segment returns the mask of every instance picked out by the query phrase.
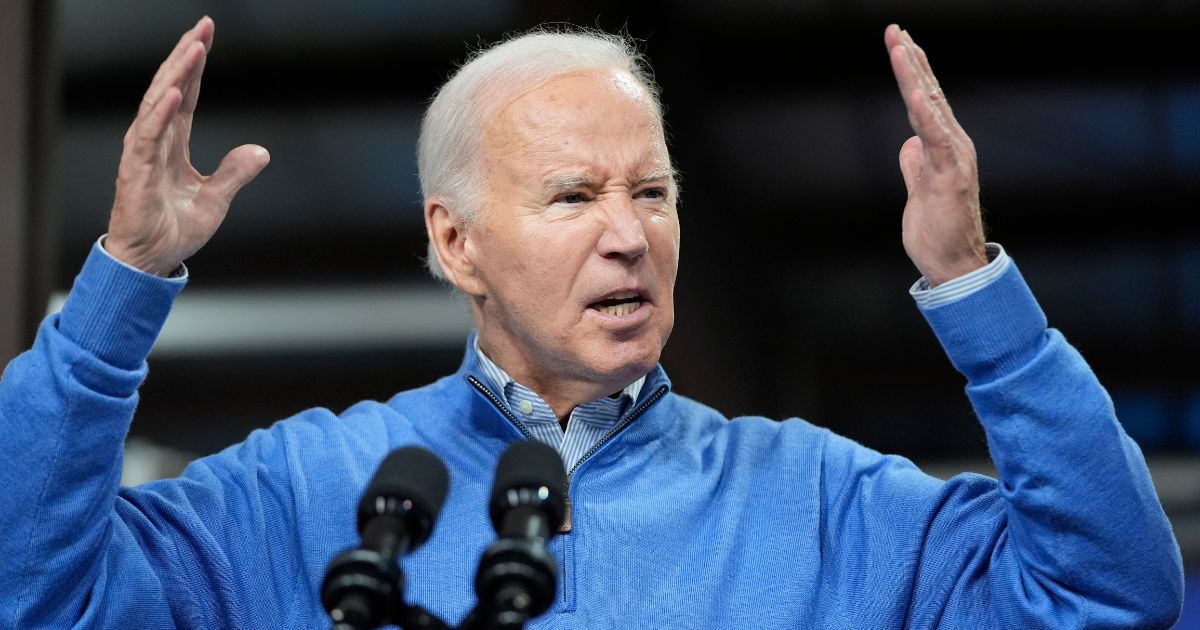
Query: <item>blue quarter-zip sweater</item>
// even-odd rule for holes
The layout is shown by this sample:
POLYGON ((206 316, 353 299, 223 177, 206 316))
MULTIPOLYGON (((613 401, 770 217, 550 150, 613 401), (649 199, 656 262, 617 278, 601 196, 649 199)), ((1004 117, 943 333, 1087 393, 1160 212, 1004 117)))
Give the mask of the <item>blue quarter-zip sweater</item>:
MULTIPOLYGON (((1169 626, 1181 607, 1182 571, 1179 553, 1137 446, 1122 432, 1106 394, 1082 359, 1046 322, 1014 265, 997 282, 961 301, 923 311, 950 358, 968 380, 967 392, 986 431, 1000 481, 967 473, 945 482, 926 476, 903 458, 883 455, 800 420, 730 419, 673 391, 661 367, 651 371, 638 399, 612 433, 576 465, 570 475, 571 530, 551 543, 561 571, 557 602, 531 628, 1147 628, 1169 626)), ((418 443, 439 453, 451 471, 450 495, 430 541, 404 561, 410 599, 455 624, 474 605, 472 582, 480 553, 495 538, 485 510, 494 464, 507 443, 526 438, 481 375, 470 343, 459 372, 385 402, 363 402, 339 414, 316 408, 251 434, 245 442, 193 463, 180 478, 120 489, 121 451, 146 370, 145 358, 182 283, 138 275, 93 251, 61 313, 47 318, 32 349, 9 364, 0 386, 0 628, 329 628, 316 595, 327 563, 338 551, 356 544, 355 504, 376 466, 391 448, 418 443)))

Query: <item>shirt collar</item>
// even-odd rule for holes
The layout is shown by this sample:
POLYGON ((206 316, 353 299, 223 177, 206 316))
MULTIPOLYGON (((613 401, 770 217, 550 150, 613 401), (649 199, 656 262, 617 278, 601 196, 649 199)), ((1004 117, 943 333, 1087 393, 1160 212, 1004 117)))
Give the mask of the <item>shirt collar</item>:
MULTIPOLYGON (((530 389, 517 382, 485 354, 480 347, 477 335, 473 335, 474 350, 479 359, 479 367, 494 392, 503 397, 506 404, 512 409, 520 412, 527 422, 552 422, 557 424, 557 420, 544 400, 530 389)), ((585 421, 591 423, 615 425, 632 403, 637 400, 646 379, 645 374, 617 393, 615 397, 609 396, 579 405, 572 411, 571 419, 585 421)))

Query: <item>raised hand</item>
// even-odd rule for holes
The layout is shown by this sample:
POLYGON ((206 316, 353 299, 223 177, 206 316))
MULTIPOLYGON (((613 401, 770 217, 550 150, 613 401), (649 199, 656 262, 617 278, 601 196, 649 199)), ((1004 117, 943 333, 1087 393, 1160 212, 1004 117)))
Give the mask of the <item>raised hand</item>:
POLYGON ((146 272, 166 276, 207 243, 223 221, 235 194, 267 165, 270 155, 259 145, 243 145, 229 152, 212 175, 204 177, 191 166, 188 146, 205 60, 213 42, 214 22, 206 16, 184 35, 157 72, 125 137, 108 234, 104 247, 117 259, 146 272))
POLYGON ((909 194, 902 221, 904 246, 910 258, 931 285, 935 286, 970 272, 987 264, 980 206, 977 161, 974 144, 955 119, 924 52, 905 31, 893 24, 884 31, 893 71, 907 109, 909 121, 916 135, 904 143, 899 154, 900 168, 909 194))

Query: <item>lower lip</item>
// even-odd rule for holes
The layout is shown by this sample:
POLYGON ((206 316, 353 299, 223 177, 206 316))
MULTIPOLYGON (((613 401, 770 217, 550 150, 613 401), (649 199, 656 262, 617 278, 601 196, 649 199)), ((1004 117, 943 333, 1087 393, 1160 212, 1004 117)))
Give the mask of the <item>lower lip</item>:
POLYGON ((589 307, 587 310, 594 315, 599 317, 605 325, 611 326, 617 328, 625 328, 637 326, 647 321, 650 315, 650 303, 643 301, 635 311, 625 315, 616 315, 608 313, 589 307))

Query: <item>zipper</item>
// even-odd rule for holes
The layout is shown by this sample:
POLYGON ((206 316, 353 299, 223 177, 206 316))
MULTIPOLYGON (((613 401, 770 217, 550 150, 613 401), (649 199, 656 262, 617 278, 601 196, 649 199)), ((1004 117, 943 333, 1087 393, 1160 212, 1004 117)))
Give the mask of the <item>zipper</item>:
MULTIPOLYGON (((668 387, 663 385, 625 417, 609 432, 580 457, 568 473, 564 490, 564 519, 558 530, 559 533, 566 534, 572 532, 572 505, 569 492, 573 476, 583 462, 589 459, 607 443, 666 394, 668 387)), ((502 401, 491 390, 472 375, 467 375, 468 382, 491 402, 526 439, 535 440, 534 436, 517 419, 502 401)), ((571 591, 568 585, 567 556, 573 553, 573 549, 567 549, 569 538, 561 537, 561 544, 559 580, 562 586, 561 601, 565 611, 574 611, 574 603, 570 598, 571 591)))
MULTIPOLYGON (((633 421, 664 396, 668 389, 666 385, 661 385, 657 390, 622 420, 609 432, 580 457, 567 474, 566 485, 564 489, 565 512, 563 521, 558 529, 559 533, 570 533, 572 529, 572 505, 569 492, 573 475, 580 465, 590 458, 602 447, 633 421)), ((502 401, 485 385, 472 375, 467 375, 468 382, 491 402, 527 440, 536 440, 531 432, 517 419, 502 401)))
POLYGON ((485 396, 509 421, 527 440, 535 441, 535 439, 531 432, 521 423, 517 419, 512 413, 504 404, 491 390, 472 375, 467 375, 468 382, 485 396))
MULTIPOLYGON (((568 548, 568 540, 564 537, 560 537, 563 541, 560 556, 560 569, 558 582, 560 582, 562 591, 560 600, 565 611, 574 611, 574 603, 570 598, 571 591, 568 584, 567 560, 568 554, 574 555, 573 540, 572 545, 568 548)), ((573 569, 569 577, 574 578, 573 569)))
POLYGON ((565 498, 565 518, 558 531, 562 533, 570 533, 572 529, 572 506, 569 492, 572 479, 578 468, 608 442, 661 398, 667 391, 667 386, 663 385, 628 415, 615 427, 580 457, 568 473, 564 492, 565 498))

